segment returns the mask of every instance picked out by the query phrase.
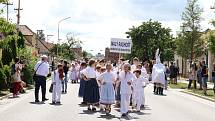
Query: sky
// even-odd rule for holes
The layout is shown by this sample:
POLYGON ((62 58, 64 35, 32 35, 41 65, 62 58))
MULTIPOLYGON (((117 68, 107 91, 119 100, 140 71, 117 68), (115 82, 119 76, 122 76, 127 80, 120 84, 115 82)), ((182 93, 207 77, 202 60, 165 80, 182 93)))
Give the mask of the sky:
MULTIPOLYGON (((48 41, 56 43, 57 41, 57 34, 58 22, 64 18, 71 17, 71 18, 61 22, 60 25, 60 36, 61 42, 65 41, 67 33, 74 33, 76 38, 77 38, 83 42, 82 46, 84 50, 85 50, 94 54, 99 53, 104 53, 105 48, 110 46, 110 38, 126 38, 125 32, 129 30, 133 26, 137 26, 141 24, 141 23, 150 19, 160 21, 164 27, 168 27, 172 29, 172 34, 176 35, 177 31, 180 31, 181 19, 181 15, 186 5, 187 0, 20 0, 22 9, 21 14, 20 24, 29 26, 35 33, 37 29, 38 30, 44 30, 45 35, 55 35, 48 37, 48 41)), ((202 17, 204 18, 201 24, 202 26, 202 30, 206 30, 208 28, 212 28, 209 22, 210 22, 212 18, 215 18, 215 12, 209 8, 215 3, 215 0, 199 0, 199 2, 204 11, 202 17)), ((9 17, 12 22, 16 23, 16 17, 17 11, 13 11, 17 6, 18 0, 11 0, 9 1, 14 4, 9 8, 9 17)), ((6 12, 6 8, 4 5, 0 5, 0 8, 3 8, 6 12)), ((7 14, 3 14, 4 18, 7 14)))

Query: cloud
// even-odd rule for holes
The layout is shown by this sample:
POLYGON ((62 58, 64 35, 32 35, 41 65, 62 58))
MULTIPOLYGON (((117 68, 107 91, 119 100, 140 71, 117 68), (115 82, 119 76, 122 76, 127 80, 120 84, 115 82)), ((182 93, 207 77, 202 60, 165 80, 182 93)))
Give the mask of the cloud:
MULTIPOLYGON (((67 32, 73 32, 78 34, 77 37, 84 42, 83 46, 85 50, 94 50, 94 54, 102 50, 110 45, 110 37, 126 38, 125 32, 131 27, 140 25, 144 21, 151 19, 160 21, 164 27, 171 27, 173 35, 180 30, 181 19, 181 15, 186 5, 187 0, 21 0, 21 5, 23 9, 21 13, 21 24, 25 24, 29 26, 34 32, 38 29, 43 29, 46 34, 52 34, 56 36, 50 38, 52 41, 57 42, 57 25, 60 20, 66 17, 70 17, 72 18, 61 22, 60 27, 60 37, 63 41, 66 37, 67 32)), ((202 17, 205 18, 202 22, 202 29, 211 28, 209 21, 214 17, 214 13, 209 7, 214 4, 214 0, 200 0, 200 3, 204 10, 202 17)), ((15 4, 10 10, 10 16, 16 23, 16 12, 12 9, 17 6, 17 0, 10 0, 15 4)))

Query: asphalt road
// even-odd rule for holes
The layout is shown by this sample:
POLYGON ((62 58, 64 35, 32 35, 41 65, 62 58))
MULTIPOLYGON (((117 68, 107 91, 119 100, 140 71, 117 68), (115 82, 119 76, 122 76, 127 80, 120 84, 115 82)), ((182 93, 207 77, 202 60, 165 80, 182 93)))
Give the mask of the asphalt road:
POLYGON ((146 109, 139 113, 130 113, 128 119, 121 118, 120 112, 116 109, 113 110, 111 116, 107 116, 99 111, 95 113, 88 112, 86 107, 83 107, 80 105, 81 99, 77 97, 78 91, 79 84, 74 84, 68 83, 68 89, 69 89, 67 94, 63 94, 61 99, 62 105, 51 105, 51 94, 47 92, 47 96, 50 100, 44 103, 38 104, 33 103, 34 97, 33 90, 27 93, 20 96, 20 98, 11 98, 0 100, 0 121, 107 121, 105 120, 117 121, 122 120, 122 121, 130 119, 130 120, 143 121, 215 121, 214 110, 215 112, 215 103, 196 97, 186 94, 180 92, 175 90, 171 90, 165 91, 166 96, 157 96, 152 93, 152 86, 149 85, 145 90, 146 96, 146 109))

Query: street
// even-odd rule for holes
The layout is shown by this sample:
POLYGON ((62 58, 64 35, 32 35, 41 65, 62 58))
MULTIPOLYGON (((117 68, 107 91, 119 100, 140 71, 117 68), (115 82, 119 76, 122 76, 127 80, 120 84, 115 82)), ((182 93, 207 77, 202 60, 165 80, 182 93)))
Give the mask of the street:
MULTIPOLYGON (((111 116, 107 116, 99 112, 94 113, 88 112, 86 107, 80 106, 81 98, 78 98, 77 94, 79 86, 79 84, 74 84, 68 83, 68 90, 69 90, 67 94, 63 94, 61 99, 62 105, 51 105, 51 94, 47 92, 47 96, 49 99, 49 101, 39 104, 34 104, 34 90, 29 91, 25 94, 21 95, 20 98, 15 98, 17 99, 12 98, 0 100, 0 117, 1 121, 93 121, 97 120, 101 121, 110 120, 116 121, 123 120, 127 120, 122 118, 119 112, 115 109, 112 110, 111 116)), ((139 113, 130 113, 130 119, 135 121, 215 121, 214 114, 215 107, 215 103, 196 97, 186 94, 180 92, 176 90, 171 90, 165 91, 166 96, 157 96, 152 93, 152 85, 150 85, 145 89, 146 99, 146 109, 139 113)))

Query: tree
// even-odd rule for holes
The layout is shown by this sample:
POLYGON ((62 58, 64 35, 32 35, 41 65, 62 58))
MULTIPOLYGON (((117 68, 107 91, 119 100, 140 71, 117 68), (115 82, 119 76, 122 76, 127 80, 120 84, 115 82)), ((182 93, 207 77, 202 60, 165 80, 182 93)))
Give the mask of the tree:
POLYGON ((200 38, 200 37, 202 33, 200 31, 201 27, 200 24, 202 17, 201 19, 201 15, 203 11, 199 4, 198 5, 198 0, 188 0, 187 3, 187 5, 184 12, 182 14, 182 21, 183 21, 181 29, 183 30, 179 33, 179 34, 176 40, 176 44, 177 48, 176 50, 178 55, 182 56, 183 58, 191 60, 190 61, 190 65, 193 61, 193 60, 201 56, 205 51, 204 41, 201 39, 200 38))
POLYGON ((24 48, 25 46, 25 42, 23 34, 19 31, 18 33, 19 39, 17 41, 17 47, 20 48, 24 48))
POLYGON ((131 56, 134 57, 136 57, 135 56, 139 58, 143 61, 155 59, 155 51, 159 48, 161 51, 161 60, 166 61, 170 61, 174 59, 174 52, 175 46, 172 35, 170 34, 171 30, 168 28, 162 27, 161 23, 157 21, 154 21, 150 20, 146 22, 141 23, 143 24, 141 26, 135 27, 130 28, 128 32, 125 33, 132 39, 132 49, 131 56))

